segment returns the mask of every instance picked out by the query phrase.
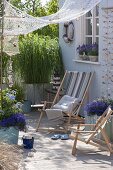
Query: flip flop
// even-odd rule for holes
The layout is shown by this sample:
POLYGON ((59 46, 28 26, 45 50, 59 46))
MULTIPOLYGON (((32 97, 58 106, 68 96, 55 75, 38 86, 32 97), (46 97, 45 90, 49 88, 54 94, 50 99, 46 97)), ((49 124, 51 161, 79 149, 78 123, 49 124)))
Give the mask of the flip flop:
POLYGON ((67 134, 62 134, 60 138, 62 140, 68 140, 69 139, 69 135, 67 134))
POLYGON ((55 140, 60 139, 61 135, 59 134, 54 134, 52 137, 51 135, 51 139, 55 140))

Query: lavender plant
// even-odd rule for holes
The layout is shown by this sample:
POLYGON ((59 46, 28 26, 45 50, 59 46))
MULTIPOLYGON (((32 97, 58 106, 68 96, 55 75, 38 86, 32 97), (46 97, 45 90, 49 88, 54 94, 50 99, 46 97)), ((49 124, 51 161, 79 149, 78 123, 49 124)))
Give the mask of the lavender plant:
POLYGON ((103 99, 99 99, 95 100, 89 103, 85 106, 85 111, 86 111, 88 116, 94 115, 101 116, 103 113, 107 108, 109 104, 108 103, 106 99, 106 101, 103 99))
POLYGON ((8 89, 4 89, 6 90, 3 90, 2 108, 2 110, 0 110, 0 128, 5 127, 15 126, 16 127, 20 130, 24 130, 26 123, 24 115, 20 112, 23 111, 18 107, 17 102, 15 99, 16 99, 16 91, 14 90, 8 89))
POLYGON ((80 44, 77 48, 77 52, 80 54, 78 55, 84 55, 82 54, 89 55, 93 55, 97 56, 98 54, 98 44, 96 43, 92 43, 94 44, 85 44, 87 45, 84 44, 80 46, 80 44))
POLYGON ((0 127, 7 127, 7 128, 12 126, 15 127, 16 127, 20 130, 24 130, 26 122, 25 123, 25 118, 23 114, 21 113, 15 113, 17 114, 12 114, 8 117, 4 117, 6 118, 2 117, 2 119, 0 121, 0 127))
POLYGON ((86 54, 87 56, 87 45, 83 44, 83 45, 80 46, 80 44, 77 48, 77 51, 79 54, 80 55, 86 54))

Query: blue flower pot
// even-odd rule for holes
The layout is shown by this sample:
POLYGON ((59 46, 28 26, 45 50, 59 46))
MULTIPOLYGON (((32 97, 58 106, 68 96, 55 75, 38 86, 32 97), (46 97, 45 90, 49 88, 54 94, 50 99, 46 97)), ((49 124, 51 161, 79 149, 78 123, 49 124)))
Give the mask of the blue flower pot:
POLYGON ((9 144, 18 144, 19 129, 15 127, 11 127, 7 128, 0 128, 0 142, 5 142, 9 144))

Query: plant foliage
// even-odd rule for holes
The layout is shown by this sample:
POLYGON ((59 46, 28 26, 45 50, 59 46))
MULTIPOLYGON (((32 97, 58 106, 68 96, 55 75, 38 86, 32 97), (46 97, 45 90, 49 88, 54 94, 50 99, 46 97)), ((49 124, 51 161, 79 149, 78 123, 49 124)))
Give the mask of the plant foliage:
POLYGON ((20 109, 16 100, 16 91, 14 90, 8 89, 6 89, 2 91, 2 110, 0 110, 0 127, 6 127, 15 126, 19 128, 19 130, 24 130, 26 124, 24 115, 21 113, 21 109, 20 109))
POLYGON ((20 71, 22 78, 26 84, 27 83, 31 84, 34 83, 46 83, 50 81, 50 80, 51 75, 53 71, 57 66, 60 70, 62 68, 62 64, 60 50, 58 43, 58 40, 54 38, 55 39, 51 39, 51 37, 47 36, 38 36, 38 34, 29 34, 29 35, 22 38, 21 37, 20 46, 20 54, 14 60, 15 71, 20 71))
POLYGON ((87 115, 92 116, 90 115, 94 115, 101 116, 102 115, 109 105, 111 105, 112 108, 113 106, 113 100, 109 99, 106 99, 102 98, 103 99, 98 99, 93 101, 89 103, 85 106, 85 110, 87 113, 87 115))
POLYGON ((96 43, 92 43, 94 44, 85 44, 87 45, 84 44, 80 46, 80 44, 77 48, 77 52, 78 50, 79 55, 84 55, 82 54, 89 55, 98 56, 98 44, 96 43))

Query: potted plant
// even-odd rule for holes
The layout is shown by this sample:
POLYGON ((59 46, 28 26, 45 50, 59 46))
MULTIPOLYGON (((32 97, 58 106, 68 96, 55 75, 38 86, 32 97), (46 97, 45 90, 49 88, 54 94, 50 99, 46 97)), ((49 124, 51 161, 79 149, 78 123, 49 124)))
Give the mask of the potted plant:
POLYGON ((13 67, 15 71, 15 76, 17 71, 18 72, 19 72, 21 76, 21 78, 25 84, 25 99, 32 101, 32 104, 39 103, 40 103, 40 101, 44 100, 45 91, 45 87, 47 87, 51 79, 51 75, 52 75, 54 69, 59 66, 62 65, 61 60, 61 54, 60 49, 57 38, 52 38, 48 36, 43 36, 36 34, 30 34, 26 36, 25 36, 20 39, 20 54, 16 57, 14 58, 13 67))
POLYGON ((96 100, 95 100, 89 103, 85 106, 85 109, 87 116, 95 116, 93 115, 101 116, 108 106, 108 104, 106 100, 102 99, 98 99, 96 100))
POLYGON ((94 44, 85 44, 87 45, 84 44, 80 46, 80 44, 77 48, 77 50, 79 54, 80 59, 83 60, 89 60, 93 62, 96 62, 98 59, 98 44, 96 43, 92 43, 94 44))
MULTIPOLYGON (((85 120, 86 124, 95 124, 97 120, 99 117, 100 116, 101 116, 110 104, 113 106, 113 100, 109 99, 108 99, 100 98, 102 99, 98 99, 91 102, 86 105, 84 111, 85 109, 85 120)), ((112 125, 113 122, 111 121, 113 121, 112 118, 110 122, 106 124, 105 128, 108 136, 109 136, 110 140, 112 140, 113 139, 111 134, 110 129, 112 125)), ((100 134, 98 136, 99 140, 100 139, 102 138, 100 134)), ((87 130, 89 130, 88 126, 86 129, 87 130)), ((91 128, 90 129, 91 131, 91 128)))
POLYGON ((96 43, 93 44, 92 43, 88 51, 88 54, 90 61, 95 62, 98 60, 98 44, 96 43))
POLYGON ((19 129, 20 130, 24 130, 26 125, 25 117, 24 116, 21 112, 21 108, 18 105, 17 101, 15 100, 16 96, 16 91, 9 89, 5 89, 4 91, 3 89, 2 96, 2 110, 0 110, 0 141, 2 141, 6 142, 10 144, 17 144, 18 140, 19 129))
POLYGON ((87 54, 87 45, 83 44, 84 45, 80 45, 77 47, 77 51, 79 54, 79 58, 82 60, 89 60, 89 58, 87 54))

